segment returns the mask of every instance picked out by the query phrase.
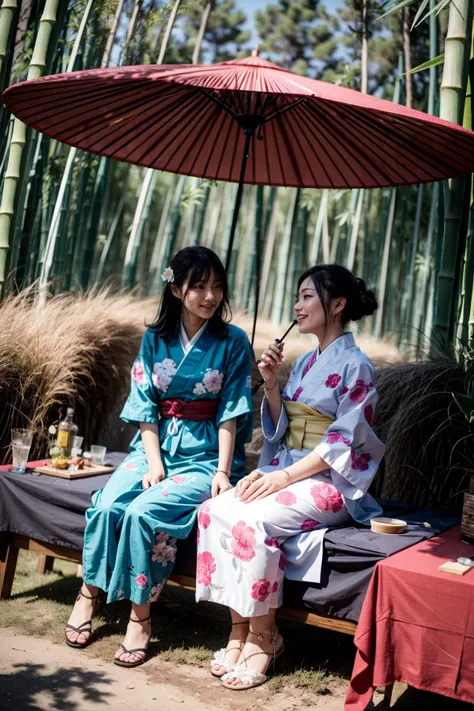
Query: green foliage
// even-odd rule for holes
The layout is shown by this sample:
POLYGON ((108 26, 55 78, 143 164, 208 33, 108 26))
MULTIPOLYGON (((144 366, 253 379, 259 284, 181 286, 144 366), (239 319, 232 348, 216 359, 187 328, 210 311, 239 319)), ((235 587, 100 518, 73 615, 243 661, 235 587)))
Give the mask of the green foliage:
POLYGON ((337 53, 338 43, 338 24, 336 18, 329 15, 320 0, 278 0, 278 4, 268 4, 264 10, 256 12, 256 27, 261 40, 260 48, 267 53, 270 59, 283 67, 301 74, 306 74, 315 78, 325 78, 325 72, 336 70, 339 60, 337 53))
MULTIPOLYGON (((243 47, 250 39, 250 33, 243 28, 247 19, 244 13, 236 9, 235 0, 215 0, 213 5, 204 36, 203 47, 203 61, 212 63, 230 60, 240 53, 243 47)), ((183 6, 178 24, 179 30, 172 45, 166 53, 165 62, 172 62, 191 63, 192 55, 201 22, 202 14, 207 3, 206 0, 188 0, 183 6)))

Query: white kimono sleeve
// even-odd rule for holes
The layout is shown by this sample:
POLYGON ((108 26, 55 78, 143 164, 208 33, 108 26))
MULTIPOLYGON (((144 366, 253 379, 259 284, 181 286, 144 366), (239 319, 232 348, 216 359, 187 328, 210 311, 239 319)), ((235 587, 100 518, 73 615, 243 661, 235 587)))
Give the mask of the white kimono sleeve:
POLYGON ((375 434, 372 428, 375 407, 378 397, 374 386, 375 372, 371 363, 364 360, 358 360, 350 364, 344 378, 344 382, 336 412, 336 419, 328 428, 321 442, 314 450, 328 464, 335 476, 334 482, 346 499, 359 500, 365 495, 377 471, 380 462, 384 454, 385 448, 375 434))

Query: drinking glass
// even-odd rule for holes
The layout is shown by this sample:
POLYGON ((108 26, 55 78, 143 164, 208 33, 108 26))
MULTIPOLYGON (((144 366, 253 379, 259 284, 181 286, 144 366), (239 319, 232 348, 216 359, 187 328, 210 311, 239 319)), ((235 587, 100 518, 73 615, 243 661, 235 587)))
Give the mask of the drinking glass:
POLYGON ((85 439, 81 436, 74 436, 73 441, 73 445, 71 451, 71 458, 73 458, 80 455, 82 451, 82 447, 83 439, 85 439))
POLYGON ((98 445, 91 445, 91 459, 92 463, 100 465, 104 464, 106 451, 106 447, 98 445))
POLYGON ((16 473, 25 473, 33 437, 33 432, 25 429, 11 429, 11 436, 13 459, 13 464, 11 470, 16 473))

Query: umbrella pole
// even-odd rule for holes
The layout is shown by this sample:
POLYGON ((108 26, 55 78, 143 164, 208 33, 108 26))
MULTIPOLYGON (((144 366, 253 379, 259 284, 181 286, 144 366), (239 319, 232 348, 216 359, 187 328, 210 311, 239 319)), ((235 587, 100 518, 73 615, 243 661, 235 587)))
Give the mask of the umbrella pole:
POLYGON ((245 142, 243 155, 242 159, 241 170, 238 189, 235 202, 232 223, 230 233, 225 267, 228 274, 230 265, 235 234, 240 208, 243 190, 246 168, 250 147, 250 142, 255 132, 255 129, 251 129, 244 129, 245 133, 245 142))

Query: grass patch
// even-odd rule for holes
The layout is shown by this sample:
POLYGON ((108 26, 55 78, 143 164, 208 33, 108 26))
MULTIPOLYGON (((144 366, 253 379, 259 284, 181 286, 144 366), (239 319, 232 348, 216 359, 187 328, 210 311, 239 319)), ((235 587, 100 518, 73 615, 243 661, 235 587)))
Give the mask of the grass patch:
POLYGON ((268 688, 274 693, 282 691, 289 686, 316 694, 321 695, 331 693, 331 686, 336 682, 337 677, 323 669, 307 669, 301 668, 294 671, 276 675, 270 678, 268 682, 268 688))
MULTIPOLYGON (((152 606, 153 634, 149 647, 151 658, 176 665, 191 665, 206 669, 216 649, 225 646, 229 629, 229 618, 227 608, 209 603, 196 604, 192 592, 173 587, 164 590, 159 603, 152 606)), ((56 643, 63 643, 64 629, 80 585, 75 565, 64 561, 55 560, 53 571, 44 575, 36 573, 37 556, 32 553, 20 551, 11 600, 0 601, 0 627, 13 627, 26 634, 44 637, 56 643)), ((287 651, 277 667, 279 673, 272 676, 265 688, 272 694, 288 691, 301 695, 300 706, 310 705, 315 696, 327 694, 349 676, 353 662, 354 651, 352 638, 283 620, 280 624, 280 631, 284 637, 287 651)), ((93 623, 95 641, 83 653, 110 662, 123 639, 129 616, 130 607, 127 601, 105 605, 105 597, 100 595, 93 623)))

